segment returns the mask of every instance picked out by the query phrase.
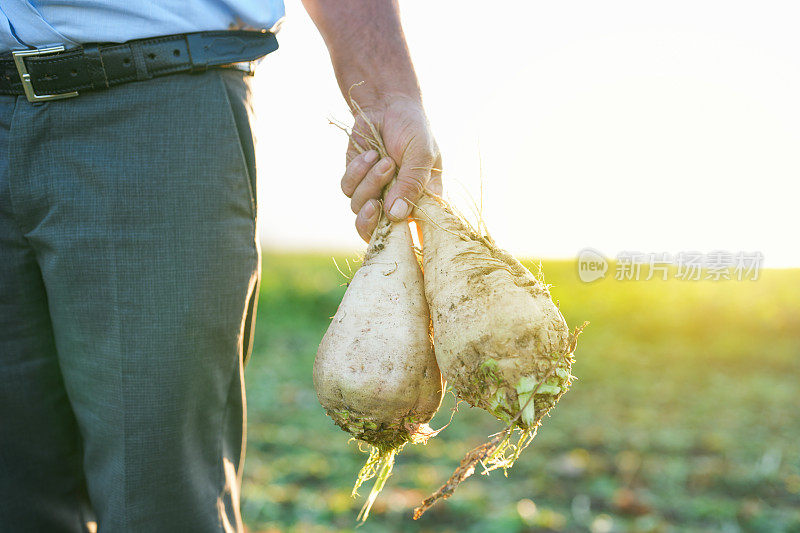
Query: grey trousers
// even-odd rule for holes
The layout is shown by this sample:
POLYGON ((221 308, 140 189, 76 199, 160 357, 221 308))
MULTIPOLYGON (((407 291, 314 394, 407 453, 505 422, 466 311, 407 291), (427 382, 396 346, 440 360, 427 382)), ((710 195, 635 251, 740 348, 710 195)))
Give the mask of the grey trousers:
POLYGON ((249 119, 249 80, 242 72, 211 70, 199 75, 176 75, 121 86, 71 99, 31 105, 24 97, 0 96, 0 531, 65 532, 92 530, 94 520, 100 532, 210 532, 242 530, 238 504, 244 448, 245 406, 242 368, 250 349, 260 258, 255 229, 255 163, 249 119))

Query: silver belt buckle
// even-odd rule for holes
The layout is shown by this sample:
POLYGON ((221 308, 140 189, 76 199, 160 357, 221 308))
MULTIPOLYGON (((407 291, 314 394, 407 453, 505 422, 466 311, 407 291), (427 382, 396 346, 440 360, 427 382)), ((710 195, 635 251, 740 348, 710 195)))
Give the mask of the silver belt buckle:
POLYGON ((39 95, 34 92, 30 76, 25 61, 26 57, 39 56, 62 52, 66 49, 61 45, 51 47, 29 50, 24 50, 12 51, 12 55, 23 86, 24 93, 29 102, 36 102, 50 100, 63 99, 78 96, 78 91, 60 94, 46 95, 39 95))

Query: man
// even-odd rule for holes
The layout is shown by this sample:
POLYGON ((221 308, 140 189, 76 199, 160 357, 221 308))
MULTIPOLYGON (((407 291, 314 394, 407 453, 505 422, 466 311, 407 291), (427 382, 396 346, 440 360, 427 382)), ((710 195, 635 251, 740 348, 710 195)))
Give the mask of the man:
MULTIPOLYGON (((284 15, 281 0, 200 0, 171 3, 153 0, 110 0, 105 2, 0 0, 0 531, 99 531, 193 532, 242 530, 239 505, 244 423, 243 363, 250 349, 260 261, 255 230, 255 161, 249 121, 249 80, 240 65, 277 48, 272 33, 253 31, 273 28, 284 15)), ((389 0, 304 0, 307 9, 325 39, 342 93, 351 93, 382 133, 392 159, 380 160, 374 150, 358 155, 351 145, 341 188, 352 200, 358 233, 367 240, 382 208, 395 220, 405 219, 424 187, 439 191, 439 155, 422 108, 419 89, 401 29, 396 2, 389 0), (380 192, 397 171, 398 181, 379 204, 380 192)))

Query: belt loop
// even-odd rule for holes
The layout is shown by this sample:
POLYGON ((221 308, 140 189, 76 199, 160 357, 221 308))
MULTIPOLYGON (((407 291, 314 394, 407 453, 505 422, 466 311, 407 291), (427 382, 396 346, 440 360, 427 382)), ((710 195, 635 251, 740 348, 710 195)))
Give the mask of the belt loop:
POLYGON ((86 62, 87 74, 95 89, 109 88, 108 80, 98 44, 86 44, 83 48, 83 52, 86 62))
POLYGON ((187 59, 191 72, 195 72, 196 68, 192 54, 191 47, 189 41, 189 35, 184 33, 183 37, 183 41, 186 48, 187 59))
POLYGON ((192 72, 205 72, 208 68, 207 53, 208 45, 204 43, 205 32, 185 34, 185 36, 192 72))
POLYGON ((137 79, 139 81, 147 80, 153 77, 148 68, 145 60, 143 47, 141 43, 134 41, 128 43, 128 44, 136 71, 137 79))

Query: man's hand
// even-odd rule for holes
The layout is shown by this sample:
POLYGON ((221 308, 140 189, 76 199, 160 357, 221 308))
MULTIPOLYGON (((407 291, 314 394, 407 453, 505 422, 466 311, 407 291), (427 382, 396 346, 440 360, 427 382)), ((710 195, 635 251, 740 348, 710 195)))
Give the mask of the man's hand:
POLYGON ((353 143, 366 147, 366 143, 356 133, 370 131, 357 115, 353 137, 347 153, 347 167, 341 183, 343 192, 351 199, 351 208, 356 215, 356 227, 362 238, 368 241, 377 223, 381 192, 397 173, 397 181, 386 194, 383 209, 392 220, 406 219, 425 188, 441 195, 441 159, 421 103, 420 91, 402 31, 396 0, 303 0, 306 9, 326 42, 341 91, 348 98, 354 99, 380 133, 390 157, 379 161, 377 152, 371 150, 359 155, 353 143))
POLYGON ((381 159, 374 149, 359 154, 353 143, 367 147, 357 132, 364 133, 370 131, 360 117, 356 118, 353 135, 347 153, 347 166, 341 182, 342 192, 351 199, 351 209, 356 215, 356 228, 360 236, 367 242, 378 223, 381 193, 397 173, 397 181, 387 192, 383 208, 390 219, 397 221, 406 219, 425 188, 440 195, 442 191, 441 174, 441 157, 420 102, 406 98, 396 98, 382 106, 362 110, 380 133, 390 157, 381 159))

